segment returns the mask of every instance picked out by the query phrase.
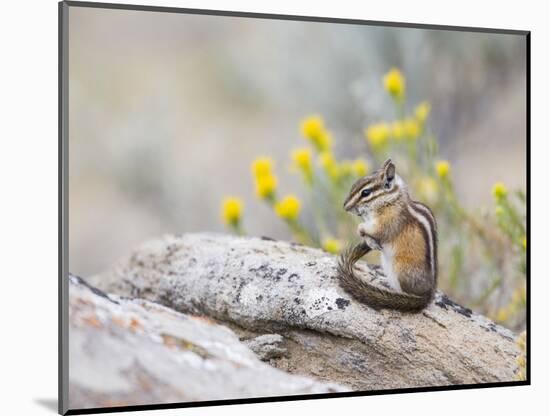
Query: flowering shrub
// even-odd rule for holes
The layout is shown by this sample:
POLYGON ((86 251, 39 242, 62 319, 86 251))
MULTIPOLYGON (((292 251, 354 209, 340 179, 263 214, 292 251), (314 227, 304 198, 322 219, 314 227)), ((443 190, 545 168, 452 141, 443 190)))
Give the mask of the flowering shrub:
MULTIPOLYGON (((393 68, 383 78, 382 83, 395 110, 395 118, 391 120, 379 120, 367 126, 364 131, 370 162, 365 159, 339 160, 333 150, 334 138, 320 115, 307 116, 300 124, 300 131, 308 146, 297 147, 290 152, 292 171, 303 179, 312 225, 304 227, 301 201, 294 194, 280 197, 273 159, 261 157, 252 162, 252 176, 258 198, 270 206, 273 211, 288 227, 298 242, 322 248, 333 254, 339 253, 343 246, 356 238, 357 219, 343 211, 342 204, 353 182, 368 173, 371 165, 377 165, 390 156, 395 161, 401 175, 406 178, 414 196, 431 207, 437 217, 440 245, 439 286, 459 301, 489 314, 498 321, 518 328, 523 327, 525 319, 526 230, 525 221, 525 194, 521 190, 509 192, 503 183, 494 184, 493 192, 495 204, 493 214, 466 209, 457 198, 453 181, 453 170, 451 164, 440 156, 438 142, 429 125, 431 106, 426 100, 409 109, 406 98, 406 79, 398 69, 393 68)), ((223 201, 223 220, 230 229, 241 234, 242 204, 235 197, 223 201)))

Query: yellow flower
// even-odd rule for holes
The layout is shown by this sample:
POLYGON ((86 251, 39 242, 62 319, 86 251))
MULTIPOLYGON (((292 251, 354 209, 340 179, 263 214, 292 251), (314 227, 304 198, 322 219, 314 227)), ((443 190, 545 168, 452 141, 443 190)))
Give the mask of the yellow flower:
POLYGON ((334 180, 338 179, 339 175, 339 171, 337 163, 334 159, 333 155, 330 151, 326 151, 321 153, 319 157, 319 162, 329 177, 334 180))
POLYGON ((384 77, 383 81, 385 89, 398 101, 402 101, 404 97, 405 93, 405 80, 401 72, 397 68, 392 68, 384 77))
POLYGON ((292 153, 292 158, 294 162, 295 166, 304 171, 309 171, 312 167, 311 161, 312 157, 311 151, 305 147, 300 149, 295 149, 292 153))
POLYGON ((303 175, 305 180, 308 184, 312 184, 313 180, 312 154, 310 149, 304 148, 296 149, 292 152, 291 156, 294 163, 294 167, 301 171, 303 175))
POLYGON ((354 172, 353 166, 353 162, 352 162, 348 160, 345 160, 340 163, 338 168, 340 175, 345 176, 352 175, 354 172))
POLYGON ((526 303, 526 287, 524 286, 520 286, 513 292, 512 299, 512 303, 517 306, 521 305, 526 303))
POLYGON ((508 319, 510 314, 507 308, 500 308, 497 312, 496 316, 496 320, 500 322, 506 322, 508 319))
POLYGON ((337 177, 338 175, 345 176, 351 175, 359 177, 367 175, 368 170, 368 166, 365 160, 359 158, 352 161, 348 160, 342 161, 338 167, 331 156, 333 155, 323 154, 320 161, 321 165, 330 171, 333 170, 333 177, 335 173, 337 177))
POLYGON ((300 212, 301 204, 299 200, 293 195, 289 195, 284 198, 275 204, 275 211, 277 215, 284 219, 292 221, 296 220, 300 212))
POLYGON ((269 158, 265 157, 261 157, 252 162, 251 168, 252 174, 253 174, 256 188, 256 192, 259 198, 266 199, 272 198, 277 187, 277 178, 272 172, 274 162, 269 158))
POLYGON ((373 148, 374 150, 378 150, 382 148, 387 144, 390 134, 390 128, 387 123, 377 123, 369 126, 365 131, 365 135, 369 143, 373 148))
POLYGON ((326 130, 313 140, 313 144, 314 144, 317 150, 321 152, 329 150, 332 145, 332 136, 330 132, 326 130))
POLYGON ((404 124, 401 120, 397 120, 392 123, 391 128, 391 133, 392 137, 398 141, 404 138, 405 134, 405 128, 404 124))
POLYGON ((360 177, 366 175, 368 171, 368 166, 366 162, 362 159, 356 159, 352 164, 352 168, 355 174, 360 177))
POLYGON ((507 189, 503 183, 499 182, 493 186, 493 193, 494 197, 498 200, 500 200, 506 197, 507 193, 507 189))
POLYGON ((222 205, 221 216, 225 224, 230 225, 237 225, 241 219, 243 208, 243 203, 241 199, 234 197, 227 197, 222 201, 222 205))
POLYGON ((449 176, 450 170, 450 164, 448 161, 442 160, 443 161, 438 161, 436 164, 436 171, 437 175, 441 178, 445 178, 449 176))
POLYGON ((265 157, 261 157, 253 161, 251 167, 252 172, 253 176, 257 178, 263 176, 269 176, 272 174, 273 162, 270 158, 265 157))
POLYGON ((310 139, 319 135, 324 131, 324 124, 323 120, 320 116, 314 115, 306 118, 302 121, 301 125, 301 129, 302 133, 305 137, 310 139))
POLYGON ((526 237, 523 237, 523 238, 521 243, 524 250, 526 250, 527 245, 527 241, 526 237))
POLYGON ((437 183, 433 178, 429 177, 423 177, 418 182, 418 190, 420 195, 424 198, 426 202, 432 204, 436 202, 438 194, 438 187, 437 183))
POLYGON ((407 118, 403 123, 404 130, 406 137, 410 139, 414 139, 418 137, 420 135, 421 131, 421 126, 417 120, 413 118, 407 118))
POLYGON ((324 250, 328 252, 333 254, 337 254, 341 251, 342 247, 342 243, 340 240, 332 238, 328 238, 323 241, 322 246, 324 250))
POLYGON ((431 109, 431 105, 426 101, 423 102, 422 102, 416 107, 415 111, 415 115, 419 122, 423 124, 427 119, 430 113, 431 109))
POLYGON ((263 199, 270 198, 273 196, 275 191, 277 187, 278 182, 276 176, 269 174, 268 175, 258 176, 256 178, 256 192, 258 196, 263 199))
POLYGON ((303 120, 301 124, 301 130, 302 134, 306 139, 310 140, 315 147, 319 151, 324 151, 331 147, 332 142, 332 138, 329 132, 325 128, 323 120, 320 116, 313 115, 315 116, 310 116, 303 120))

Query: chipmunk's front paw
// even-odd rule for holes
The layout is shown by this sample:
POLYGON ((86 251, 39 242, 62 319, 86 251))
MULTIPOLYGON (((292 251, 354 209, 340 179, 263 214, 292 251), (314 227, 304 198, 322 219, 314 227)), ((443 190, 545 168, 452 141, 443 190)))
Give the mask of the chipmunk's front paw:
POLYGON ((363 239, 372 250, 381 250, 382 248, 380 244, 373 238, 369 236, 365 236, 367 237, 363 237, 363 239))
POLYGON ((373 250, 381 250, 381 246, 376 239, 369 235, 363 226, 363 224, 359 224, 358 229, 358 231, 357 229, 359 235, 369 247, 373 250))

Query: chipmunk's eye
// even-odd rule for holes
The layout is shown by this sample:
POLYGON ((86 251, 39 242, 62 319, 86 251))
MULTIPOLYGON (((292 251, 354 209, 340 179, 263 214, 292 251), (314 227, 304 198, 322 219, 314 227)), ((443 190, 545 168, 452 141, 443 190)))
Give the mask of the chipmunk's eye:
POLYGON ((371 190, 369 189, 364 189, 363 191, 362 189, 361 196, 363 198, 367 197, 371 194, 371 190))

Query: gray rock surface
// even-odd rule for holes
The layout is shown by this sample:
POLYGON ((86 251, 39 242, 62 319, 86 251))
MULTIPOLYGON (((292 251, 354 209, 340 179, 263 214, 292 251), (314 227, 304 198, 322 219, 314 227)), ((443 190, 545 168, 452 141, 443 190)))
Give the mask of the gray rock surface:
POLYGON ((114 295, 108 295, 88 286, 81 280, 71 275, 69 290, 70 333, 69 338, 69 409, 100 407, 228 399, 346 391, 344 387, 286 373, 261 362, 250 349, 245 346, 232 331, 207 318, 181 314, 161 305, 140 299, 127 299, 114 295))
POLYGON ((288 355, 288 351, 284 344, 285 342, 283 337, 278 334, 264 334, 243 342, 263 361, 267 361, 283 357, 288 355))
MULTIPOLYGON (((189 234, 181 236, 167 236, 145 244, 111 270, 88 279, 92 284, 108 292, 130 297, 149 299, 181 312, 207 316, 230 327, 243 339, 249 340, 267 333, 275 333, 284 336, 284 354, 264 357, 261 346, 251 346, 271 364, 288 372, 345 385, 355 390, 365 390, 494 382, 514 380, 519 351, 514 341, 514 334, 484 317, 454 303, 441 293, 437 294, 433 303, 420 314, 407 314, 386 310, 376 311, 356 301, 340 288, 336 274, 336 257, 322 251, 290 243, 261 239, 209 234, 189 234)), ((379 269, 359 263, 358 267, 369 280, 382 283, 384 278, 379 269)))

